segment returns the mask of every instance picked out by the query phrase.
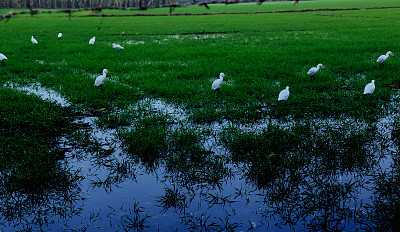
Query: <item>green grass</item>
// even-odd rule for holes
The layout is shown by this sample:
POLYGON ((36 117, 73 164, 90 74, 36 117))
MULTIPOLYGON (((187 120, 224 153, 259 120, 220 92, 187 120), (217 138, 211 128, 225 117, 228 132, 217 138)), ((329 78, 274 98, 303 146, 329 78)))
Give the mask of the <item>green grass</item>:
MULTIPOLYGON (((400 62, 398 56, 400 19, 399 8, 363 10, 370 6, 397 6, 397 1, 327 1, 301 1, 297 7, 285 2, 265 3, 259 7, 255 4, 213 5, 210 11, 197 7, 178 8, 173 13, 232 12, 242 11, 250 14, 230 15, 127 17, 78 17, 69 19, 55 14, 40 14, 33 17, 16 17, 1 23, 0 51, 9 58, 0 65, 0 86, 10 82, 22 85, 37 82, 60 93, 72 103, 72 109, 98 115, 97 125, 106 128, 116 128, 127 153, 152 170, 161 164, 184 185, 194 183, 216 184, 230 174, 223 164, 230 159, 239 165, 246 164, 246 177, 258 187, 275 186, 271 195, 282 192, 285 186, 280 184, 289 176, 296 184, 303 180, 304 169, 315 169, 315 175, 368 169, 375 157, 366 149, 378 133, 374 130, 377 120, 397 110, 398 99, 391 100, 392 96, 398 94, 400 70, 400 62), (264 123, 266 118, 285 124, 293 121, 297 124, 289 128, 273 125, 264 130, 245 132, 235 127, 224 129, 222 134, 215 139, 231 152, 229 157, 222 157, 203 147, 204 140, 212 135, 210 131, 198 129, 199 124, 228 120, 234 123, 264 123), (190 128, 175 123, 171 117, 141 108, 131 108, 146 97, 160 99, 185 109, 190 128), (251 12, 311 8, 338 8, 358 7, 362 10, 255 14, 251 12), (228 75, 219 93, 212 93, 211 84, 221 71, 228 75), (104 68, 110 70, 103 89, 94 88, 94 81, 104 68), (324 125, 323 129, 315 129, 319 124, 312 122, 326 118, 339 120, 341 126, 324 125), (287 86, 291 87, 287 104, 277 104, 278 93, 287 86), (395 53, 381 69, 375 59, 389 50, 395 53), (363 96, 364 85, 375 79, 376 89, 372 96, 363 96), (319 63, 326 65, 311 81, 306 72, 319 63), (119 43, 126 48, 118 53, 111 47, 111 43, 119 43), (366 122, 368 126, 354 130, 358 121, 366 122), (34 45, 29 41, 33 34, 40 44, 34 45), (90 47, 88 40, 96 35, 96 43, 90 47), (63 32, 63 39, 57 40, 57 32, 63 32), (345 124, 348 118, 354 123, 345 124), (316 136, 321 130, 324 136, 316 136)), ((5 87, 0 87, 0 134, 1 141, 6 141, 1 148, 0 167, 10 175, 3 178, 2 194, 18 191, 26 194, 38 189, 55 189, 59 183, 67 190, 76 180, 56 164, 60 158, 55 141, 62 135, 70 135, 93 152, 101 152, 101 145, 92 142, 88 133, 70 131, 70 110, 5 87)), ((144 13, 165 13, 169 9, 153 9, 144 13)), ((104 10, 105 13, 123 14, 128 11, 104 10)), ((129 170, 128 166, 114 169, 129 170)))
POLYGON ((167 137, 168 132, 167 119, 165 116, 151 116, 135 122, 133 130, 123 130, 119 132, 119 136, 125 145, 128 152, 135 158, 139 160, 143 163, 150 169, 158 168, 161 158, 162 160, 165 156, 168 148, 167 137))
MULTIPOLYGON (((385 68, 380 71, 375 59, 388 50, 395 50, 396 33, 387 28, 385 20, 360 17, 345 17, 350 13, 344 12, 344 17, 322 17, 315 13, 199 16, 193 17, 175 17, 93 18, 68 19, 60 18, 15 18, 2 26, 7 36, 4 40, 4 54, 8 55, 7 65, 3 68, 1 81, 38 81, 47 86, 58 89, 73 102, 91 108, 98 108, 129 105, 144 95, 164 98, 191 107, 203 106, 193 112, 193 120, 210 121, 225 118, 232 119, 266 117, 255 112, 257 106, 274 104, 280 90, 289 84, 291 93, 286 109, 273 110, 272 115, 278 116, 289 114, 299 117, 310 114, 317 116, 350 114, 380 108, 388 99, 393 88, 398 85, 396 78, 399 73, 396 55, 387 61, 385 68), (107 82, 103 92, 91 88, 95 76, 99 75, 103 67, 111 71, 111 78, 117 82, 107 82), (230 78, 220 92, 220 96, 214 96, 210 90, 211 81, 224 71, 230 78), (361 95, 364 86, 372 79, 376 80, 377 89, 373 96, 372 109, 364 101, 361 95), (307 70, 320 62, 327 66, 316 77, 312 83, 306 75, 307 70), (126 49, 118 54, 109 46, 114 42, 120 42, 126 49), (204 35, 181 35, 199 32, 218 32, 213 39, 204 35), (29 42, 30 35, 34 35, 40 43, 35 47, 29 42), (98 38, 94 46, 88 46, 87 41, 94 35, 98 38), (55 38, 60 30, 65 35, 60 41, 55 38), (129 41, 143 41, 145 44, 128 44, 129 41), (164 34, 178 34, 178 39, 164 34), (32 30, 39 25, 47 25, 37 30, 32 30), (123 36, 121 32, 138 35, 123 36), (45 62, 40 65, 36 60, 45 62), (203 39, 193 39, 197 36, 203 39), (207 112, 205 118, 202 112, 207 112)), ((376 15, 386 11, 381 17, 389 17, 395 29, 397 22, 393 17, 397 9, 357 11, 355 14, 376 15)))
MULTIPOLYGON (((45 102, 38 97, 0 86, 0 102, 2 106, 0 113, 0 136, 2 143, 0 147, 0 176, 1 184, 0 191, 2 220, 11 221, 22 215, 29 215, 39 207, 48 208, 52 203, 68 205, 73 203, 72 198, 79 192, 76 188, 81 176, 59 165, 58 161, 63 158, 63 153, 58 149, 57 138, 70 129, 68 110, 62 109, 53 103, 45 102), (70 196, 71 198, 65 198, 61 196, 70 196)), ((47 213, 55 212, 52 208, 47 213)))

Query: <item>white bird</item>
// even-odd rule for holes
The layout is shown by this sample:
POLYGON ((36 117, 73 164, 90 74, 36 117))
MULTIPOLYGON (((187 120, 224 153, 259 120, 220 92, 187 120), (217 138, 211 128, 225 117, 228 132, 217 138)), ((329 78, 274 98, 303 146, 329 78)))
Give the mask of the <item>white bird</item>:
POLYGON ((8 58, 4 55, 5 54, 0 53, 0 61, 2 62, 8 58))
POLYGON ((38 44, 37 40, 32 36, 31 38, 31 42, 34 44, 38 44))
POLYGON ((369 82, 365 87, 364 90, 364 94, 371 94, 373 93, 375 89, 374 80, 372 80, 370 84, 369 82))
POLYGON ((312 76, 318 72, 321 66, 322 67, 326 67, 320 63, 320 64, 317 65, 317 67, 313 67, 307 72, 308 76, 309 74, 312 80, 312 76))
POLYGON ((95 43, 95 37, 94 37, 89 40, 89 44, 91 44, 91 45, 95 43))
POLYGON ((377 62, 381 64, 382 65, 389 57, 389 55, 395 55, 390 51, 389 51, 385 54, 387 55, 381 55, 377 60, 377 62))
POLYGON ((62 37, 62 33, 59 33, 58 36, 58 38, 61 38, 62 37))
POLYGON ((110 73, 109 72, 107 69, 103 69, 103 74, 99 76, 96 78, 94 86, 96 87, 100 87, 103 86, 104 82, 106 78, 106 73, 110 73))
POLYGON ((125 48, 119 45, 120 44, 116 44, 112 43, 114 44, 112 45, 114 49, 119 50, 123 49, 125 48))
POLYGON ((289 95, 289 86, 286 86, 286 89, 282 90, 279 94, 278 101, 286 101, 288 99, 289 95))
POLYGON ((218 91, 221 87, 221 85, 223 81, 223 77, 227 76, 223 73, 220 73, 219 78, 220 79, 216 79, 212 84, 212 85, 211 89, 215 91, 218 91))

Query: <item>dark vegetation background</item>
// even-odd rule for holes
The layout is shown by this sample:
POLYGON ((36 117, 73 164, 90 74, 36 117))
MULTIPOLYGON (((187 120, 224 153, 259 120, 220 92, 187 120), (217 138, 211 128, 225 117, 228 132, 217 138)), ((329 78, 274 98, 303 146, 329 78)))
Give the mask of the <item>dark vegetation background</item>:
MULTIPOLYGON (((184 0, 32 0, 28 1, 24 0, 0 0, 0 8, 74 8, 97 7, 115 7, 119 8, 128 7, 137 7, 141 6, 154 7, 158 7, 166 5, 177 4, 194 4, 204 2, 219 3, 217 2, 226 3, 229 1, 220 1, 212 0, 214 1, 184 0)), ((249 0, 235 0, 234 3, 243 2, 254 2, 249 0)), ((267 0, 270 2, 275 0, 267 0)))

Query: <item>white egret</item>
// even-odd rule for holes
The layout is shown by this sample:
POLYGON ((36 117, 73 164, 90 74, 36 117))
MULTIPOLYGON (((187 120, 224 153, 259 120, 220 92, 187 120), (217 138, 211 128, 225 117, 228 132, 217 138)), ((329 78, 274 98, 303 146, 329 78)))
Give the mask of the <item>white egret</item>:
POLYGON ((289 96, 289 86, 286 86, 286 89, 282 90, 279 94, 278 101, 287 101, 287 100, 289 96))
POLYGON ((214 90, 214 92, 219 90, 221 87, 221 85, 223 81, 223 77, 227 76, 223 73, 220 73, 219 78, 220 79, 216 79, 212 84, 212 88, 210 89, 214 90))
POLYGON ((59 40, 62 36, 62 33, 59 33, 58 36, 59 40))
POLYGON ((371 95, 373 93, 375 89, 374 80, 372 80, 370 84, 369 82, 365 87, 364 90, 364 94, 369 94, 371 95))
POLYGON ((2 62, 8 58, 4 55, 5 54, 0 53, 0 61, 2 62))
POLYGON ((395 55, 390 51, 389 51, 385 54, 387 55, 381 55, 377 60, 378 64, 379 62, 382 67, 383 65, 383 64, 389 57, 389 55, 395 55))
POLYGON ((32 36, 31 38, 31 42, 34 44, 38 44, 37 40, 32 36))
POLYGON ((320 67, 326 67, 320 63, 320 64, 317 65, 317 67, 313 67, 306 73, 311 76, 310 77, 312 80, 313 75, 314 75, 319 71, 320 67))
POLYGON ((118 51, 123 49, 125 48, 119 45, 120 44, 116 44, 112 43, 114 44, 112 45, 114 49, 118 50, 118 51))
POLYGON ((94 37, 89 40, 89 44, 93 45, 95 42, 95 37, 94 37))
POLYGON ((103 74, 99 76, 96 78, 94 86, 96 87, 100 87, 103 86, 104 82, 106 78, 106 73, 110 73, 109 72, 107 69, 103 69, 103 74))

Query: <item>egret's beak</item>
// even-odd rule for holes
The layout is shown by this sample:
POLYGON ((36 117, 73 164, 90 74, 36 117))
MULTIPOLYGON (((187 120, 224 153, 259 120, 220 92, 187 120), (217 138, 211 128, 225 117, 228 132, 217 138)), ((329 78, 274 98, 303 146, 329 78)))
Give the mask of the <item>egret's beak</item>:
POLYGON ((323 64, 322 67, 325 67, 323 64))
POLYGON ((110 73, 110 71, 107 71, 107 73, 110 73))

